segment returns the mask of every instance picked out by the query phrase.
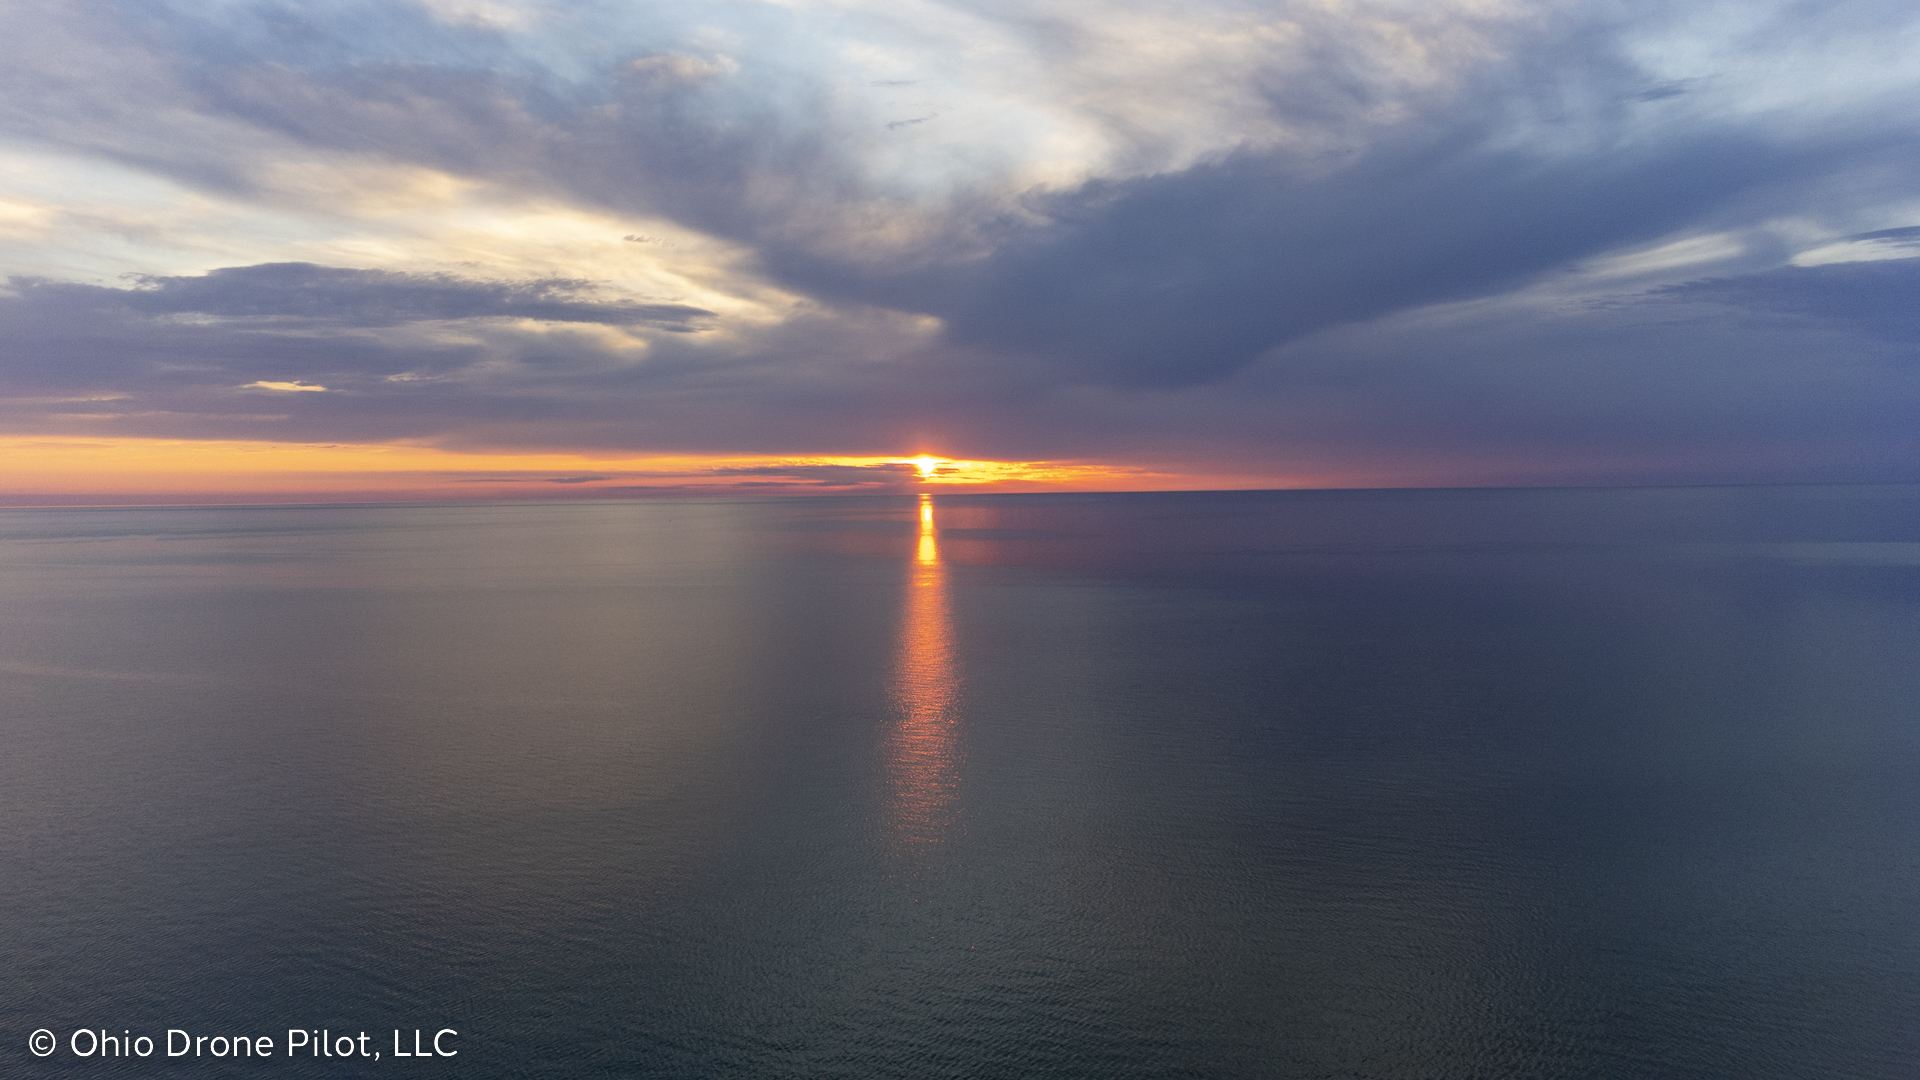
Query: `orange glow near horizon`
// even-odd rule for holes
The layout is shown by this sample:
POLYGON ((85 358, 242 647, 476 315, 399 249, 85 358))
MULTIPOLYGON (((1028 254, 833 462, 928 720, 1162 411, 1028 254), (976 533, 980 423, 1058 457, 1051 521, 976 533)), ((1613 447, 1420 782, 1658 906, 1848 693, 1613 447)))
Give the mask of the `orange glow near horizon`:
POLYGON ((926 454, 911 458, 863 456, 633 455, 585 452, 458 451, 422 443, 294 443, 144 438, 0 435, 0 506, 136 502, 146 495, 161 501, 272 501, 386 498, 419 499, 583 497, 681 493, 698 495, 886 492, 934 487, 993 492, 1042 491, 1108 491, 1327 486, 1296 478, 1165 471, 1086 461, 1004 461, 949 459, 926 454))
POLYGON ((895 662, 894 697, 898 718, 883 747, 889 782, 890 834, 900 848, 910 848, 938 842, 944 836, 958 784, 958 677, 944 566, 939 560, 932 495, 920 494, 917 555, 911 566, 895 662))

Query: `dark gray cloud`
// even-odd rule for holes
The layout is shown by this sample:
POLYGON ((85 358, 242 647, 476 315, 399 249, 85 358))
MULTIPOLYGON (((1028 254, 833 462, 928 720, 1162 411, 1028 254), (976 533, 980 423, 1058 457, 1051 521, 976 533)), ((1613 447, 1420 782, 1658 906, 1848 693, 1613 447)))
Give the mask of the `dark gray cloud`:
MULTIPOLYGON (((1749 319, 1763 317, 1776 325, 1813 327, 1868 335, 1907 345, 1920 344, 1920 260, 1907 259, 1806 267, 1786 267, 1736 278, 1715 278, 1663 287, 1655 291, 1654 296, 1724 306, 1749 319)), ((1920 228, 1902 228, 1863 234, 1850 239, 1902 238, 1920 235, 1920 228)))
POLYGON ((765 476, 790 478, 781 483, 839 487, 900 486, 917 475, 917 469, 910 464, 881 463, 868 465, 801 464, 795 465, 722 467, 709 471, 712 476, 765 476))
POLYGON ((1512 287, 1604 250, 1670 233, 1759 183, 1777 181, 1797 164, 1757 141, 1728 135, 1632 160, 1542 163, 1511 153, 1443 141, 1382 156, 1336 176, 1305 181, 1278 174, 1271 160, 1244 160, 1080 195, 1051 212, 1060 225, 1042 238, 1012 244, 979 266, 956 302, 929 305, 950 318, 954 340, 1061 364, 1080 378, 1126 386, 1177 385, 1217 380, 1266 350, 1324 327, 1512 287))
POLYGON ((1913 478, 1920 438, 1920 347, 1884 326, 1911 321, 1909 296, 1920 289, 1920 259, 1771 271, 1542 310, 1537 302, 1458 305, 1329 330, 1272 353, 1222 389, 1265 406, 1222 421, 1238 430, 1221 441, 1256 440, 1251 413, 1265 412, 1265 438, 1318 459, 1337 458, 1342 445, 1362 446, 1390 471, 1416 461, 1468 466, 1476 475, 1515 482, 1594 482, 1615 478, 1694 482, 1913 478), (1839 304, 1808 304, 1800 286, 1811 278, 1839 304))
POLYGON ((132 287, 117 288, 34 279, 11 278, 8 290, 28 299, 43 293, 69 309, 120 310, 146 316, 196 314, 232 318, 297 319, 360 327, 388 327, 410 322, 486 318, 514 318, 541 321, 651 327, 686 332, 695 330, 715 313, 683 304, 593 298, 597 291, 593 282, 572 279, 476 280, 443 273, 410 273, 320 266, 308 263, 278 263, 215 269, 201 276, 134 275, 132 287))

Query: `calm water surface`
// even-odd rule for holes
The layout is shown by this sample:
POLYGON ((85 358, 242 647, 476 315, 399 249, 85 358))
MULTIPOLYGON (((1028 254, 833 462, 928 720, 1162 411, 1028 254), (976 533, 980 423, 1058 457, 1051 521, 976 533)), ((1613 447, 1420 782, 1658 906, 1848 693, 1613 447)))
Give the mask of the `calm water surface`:
POLYGON ((366 507, 0 511, 0 1075, 758 1077, 1893 1078, 1920 1072, 1920 487, 1027 496, 366 507), (76 1058, 68 1039, 75 1028, 273 1037, 273 1060, 76 1058), (380 1062, 284 1056, 287 1028, 369 1034, 380 1062), (457 1029, 458 1058, 393 1060, 394 1029, 457 1029), (28 1053, 36 1028, 59 1034, 54 1056, 28 1053))

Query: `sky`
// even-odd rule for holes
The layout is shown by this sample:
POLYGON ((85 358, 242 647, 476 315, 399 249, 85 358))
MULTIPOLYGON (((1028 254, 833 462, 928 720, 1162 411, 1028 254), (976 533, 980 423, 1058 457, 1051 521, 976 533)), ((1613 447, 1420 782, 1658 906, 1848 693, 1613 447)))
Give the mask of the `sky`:
POLYGON ((1920 476, 1920 12, 1910 1, 1239 0, 629 0, 8 0, 0 25, 0 505, 846 492, 1917 481, 1920 476))

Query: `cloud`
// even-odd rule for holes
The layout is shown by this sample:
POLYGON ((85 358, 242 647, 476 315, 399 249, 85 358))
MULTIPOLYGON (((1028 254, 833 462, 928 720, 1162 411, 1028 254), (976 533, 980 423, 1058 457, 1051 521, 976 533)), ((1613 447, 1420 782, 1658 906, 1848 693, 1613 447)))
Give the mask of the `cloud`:
POLYGON ((1836 263, 1874 261, 1920 257, 1920 227, 1901 227, 1867 232, 1843 238, 1839 241, 1799 253, 1791 260, 1794 266, 1808 267, 1836 263))
MULTIPOLYGON (((1893 261, 1867 261, 1805 267, 1790 266, 1737 278, 1717 278, 1667 286, 1654 291, 1653 297, 1726 306, 1748 317, 1764 317, 1778 328, 1812 328, 1865 335, 1900 344, 1920 344, 1920 259, 1893 261)), ((1920 228, 1901 228, 1855 239, 1920 235, 1920 228)))
MULTIPOLYGON (((285 5, 241 0, 216 6, 20 5, 0 14, 0 155, 22 146, 0 188, 21 237, 0 302, 0 423, 22 431, 428 441, 451 447, 583 447, 807 457, 938 453, 989 459, 1259 464, 1267 473, 1393 477, 1884 475, 1910 466, 1920 165, 1907 117, 1920 102, 1915 11, 1896 2, 1518 3, 1171 4, 1060 0, 1022 14, 949 3, 534 5, 483 3, 285 5), (88 193, 63 205, 38 163, 58 160, 88 193), (48 401, 99 400, 82 415, 48 401)), ((745 483, 838 487, 894 483, 887 469, 796 465, 745 483)), ((585 473, 542 482, 594 488, 585 473)))
POLYGON ((311 385, 295 382, 257 380, 240 387, 244 389, 259 389, 283 392, 323 392, 329 389, 323 386, 311 385))
POLYGON ((1296 178, 1263 159, 1239 160, 1060 200, 1051 211, 1056 231, 996 253, 973 272, 959 304, 931 303, 958 342, 1043 358, 1082 379, 1124 386, 1179 385, 1217 379, 1269 349, 1328 326, 1517 287, 1570 263, 1619 246, 1662 236, 1793 166, 1764 144, 1732 135, 1609 162, 1528 160, 1475 139, 1463 147, 1451 136, 1393 150, 1328 178, 1296 178))
MULTIPOLYGON (((790 465, 721 467, 710 471, 711 476, 767 476, 787 478, 779 482, 780 486, 804 485, 841 487, 900 486, 919 476, 916 467, 906 463, 886 463, 865 465, 801 464, 790 465)), ((749 486, 758 482, 744 482, 749 486)))
MULTIPOLYGON (((1912 181, 1911 138, 1882 107, 1879 88, 1855 88, 1852 108, 1832 108, 1820 129, 1686 79, 1687 93, 1635 93, 1649 72, 1633 60, 1634 43, 1574 14, 1512 43, 1522 51, 1471 75, 1432 100, 1401 102, 1397 122, 1380 125, 1364 109, 1322 110, 1322 135, 1344 148, 1339 153, 1303 155, 1294 144, 1242 150, 1177 171, 1088 183, 1076 189, 1034 195, 1000 225, 992 250, 961 262, 856 264, 806 251, 778 250, 773 264, 799 287, 927 312, 945 319, 950 340, 1051 370, 1073 381, 1124 387, 1188 386, 1226 377, 1268 350, 1330 326, 1528 286, 1592 258, 1708 226, 1762 229, 1788 206, 1848 209, 1881 194, 1896 177, 1912 181)), ((1789 11, 1761 21, 1757 53, 1781 46, 1798 29, 1789 11)), ((1847 12, 1871 24, 1873 5, 1855 5, 1847 12)), ((1335 70, 1307 82, 1340 85, 1335 70)), ((1364 101, 1371 84, 1361 80, 1352 92, 1364 101)))
POLYGON ((678 53, 663 53, 639 57, 627 63, 626 69, 631 75, 668 84, 692 85, 738 71, 739 65, 725 56, 710 59, 678 53))
POLYGON ((316 266, 305 262, 219 268, 198 276, 136 275, 134 287, 118 288, 14 278, 9 287, 18 295, 55 294, 72 307, 123 310, 144 315, 204 315, 232 319, 289 319, 364 327, 386 327, 421 321, 496 318, 622 326, 642 325, 684 332, 696 331, 714 312, 681 304, 593 299, 594 283, 582 280, 552 279, 526 281, 474 280, 443 273, 426 274, 316 266))

